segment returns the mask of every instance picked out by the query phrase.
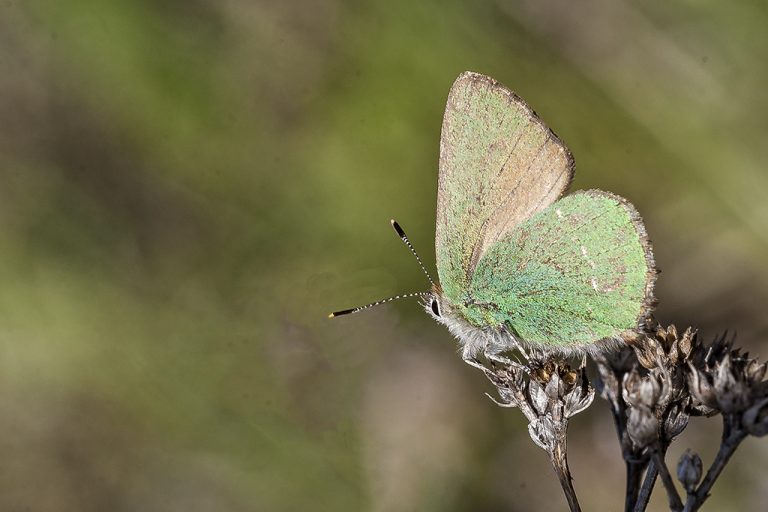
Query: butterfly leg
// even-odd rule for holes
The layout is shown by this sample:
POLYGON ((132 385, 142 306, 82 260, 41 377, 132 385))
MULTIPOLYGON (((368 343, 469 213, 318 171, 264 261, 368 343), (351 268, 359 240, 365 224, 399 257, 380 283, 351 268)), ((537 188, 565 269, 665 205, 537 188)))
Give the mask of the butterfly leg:
POLYGON ((512 402, 501 402, 497 400, 491 395, 489 393, 485 393, 486 396, 499 407, 509 408, 513 408, 518 406, 516 403, 512 402))
POLYGON ((492 371, 475 358, 473 352, 469 346, 465 346, 462 352, 462 358, 465 363, 484 372, 488 376, 494 375, 492 371))
POLYGON ((484 355, 491 361, 515 368, 515 369, 522 370, 526 369, 526 367, 517 361, 515 361, 506 356, 502 355, 498 349, 494 346, 487 346, 484 355))
POLYGON ((467 357, 463 357, 464 362, 475 368, 481 370, 491 381, 496 382, 498 378, 498 376, 495 372, 478 361, 478 360, 471 356, 467 357))
POLYGON ((484 372, 488 372, 489 370, 473 356, 465 354, 463 353, 462 358, 465 363, 471 366, 481 370, 484 372))

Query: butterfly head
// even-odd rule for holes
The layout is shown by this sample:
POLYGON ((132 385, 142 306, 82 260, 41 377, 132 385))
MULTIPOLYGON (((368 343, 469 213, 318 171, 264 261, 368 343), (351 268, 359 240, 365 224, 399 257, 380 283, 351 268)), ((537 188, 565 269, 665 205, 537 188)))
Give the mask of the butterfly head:
POLYGON ((437 319, 440 319, 442 315, 439 300, 436 294, 430 293, 426 297, 426 301, 425 308, 427 312, 437 319))
POLYGON ((430 291, 423 295, 422 304, 426 312, 434 319, 440 323, 450 327, 454 324, 459 323, 468 328, 480 326, 474 320, 486 320, 486 325, 488 325, 487 320, 483 317, 484 313, 483 309, 469 302, 461 303, 456 303, 447 297, 438 283, 433 286, 430 291))
POLYGON ((450 307, 445 299, 439 284, 432 285, 432 289, 423 296, 422 304, 426 312, 436 320, 442 323, 444 313, 448 313, 448 308, 450 307))
POLYGON ((460 313, 457 309, 443 293, 438 284, 423 296, 422 304, 426 313, 439 323, 449 327, 457 322, 461 317, 460 313))

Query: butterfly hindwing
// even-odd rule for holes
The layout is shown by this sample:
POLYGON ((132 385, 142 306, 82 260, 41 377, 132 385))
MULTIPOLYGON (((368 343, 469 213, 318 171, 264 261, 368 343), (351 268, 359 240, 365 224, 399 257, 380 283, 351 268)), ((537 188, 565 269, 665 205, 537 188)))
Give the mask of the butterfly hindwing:
POLYGON ((604 192, 591 190, 572 194, 556 202, 515 228, 489 248, 477 264, 467 295, 459 306, 468 320, 478 326, 503 326, 531 345, 568 347, 583 346, 603 339, 619 337, 636 328, 651 307, 655 270, 652 253, 642 222, 634 207, 621 197, 604 192))
POLYGON ((491 78, 468 71, 457 78, 449 94, 442 129, 440 153, 436 236, 436 255, 438 272, 444 295, 455 302, 468 290, 472 272, 484 253, 514 227, 554 202, 568 186, 573 176, 573 160, 567 148, 543 123, 523 100, 491 78))

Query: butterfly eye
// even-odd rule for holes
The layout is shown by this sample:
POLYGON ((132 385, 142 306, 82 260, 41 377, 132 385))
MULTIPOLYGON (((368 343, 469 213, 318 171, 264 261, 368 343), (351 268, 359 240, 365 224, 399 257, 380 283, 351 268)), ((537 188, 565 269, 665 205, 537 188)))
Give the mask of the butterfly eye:
POLYGON ((438 317, 440 317, 441 316, 438 302, 436 298, 433 298, 431 302, 431 309, 434 315, 438 317))

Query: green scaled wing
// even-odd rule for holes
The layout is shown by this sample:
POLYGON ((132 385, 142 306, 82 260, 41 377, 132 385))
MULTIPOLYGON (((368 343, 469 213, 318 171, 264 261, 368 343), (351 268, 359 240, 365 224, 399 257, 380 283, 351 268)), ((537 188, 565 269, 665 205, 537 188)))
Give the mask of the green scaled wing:
POLYGON ((573 159, 565 146, 544 124, 523 100, 491 78, 467 71, 457 78, 449 93, 441 135, 436 232, 436 255, 438 272, 443 293, 453 302, 459 302, 469 289, 471 275, 482 255, 511 229, 553 203, 569 185, 573 176, 573 159))
POLYGON ((467 320, 477 326, 505 327, 528 343, 539 346, 564 348, 582 346, 607 338, 618 337, 633 330, 650 310, 656 272, 651 249, 641 220, 634 207, 621 197, 604 192, 591 190, 564 197, 515 228, 489 248, 479 262, 473 274, 468 292, 459 306, 467 320))

